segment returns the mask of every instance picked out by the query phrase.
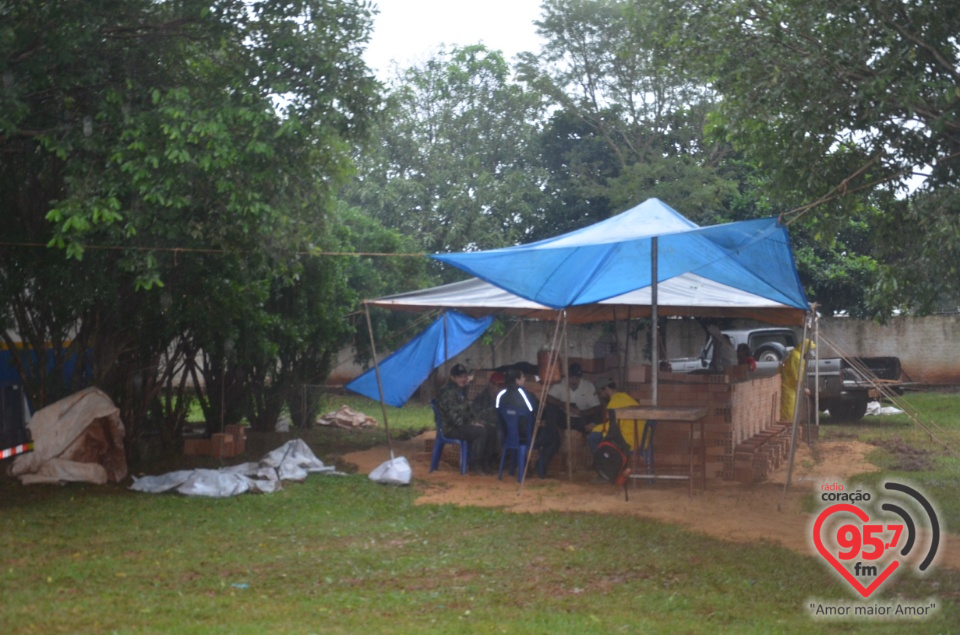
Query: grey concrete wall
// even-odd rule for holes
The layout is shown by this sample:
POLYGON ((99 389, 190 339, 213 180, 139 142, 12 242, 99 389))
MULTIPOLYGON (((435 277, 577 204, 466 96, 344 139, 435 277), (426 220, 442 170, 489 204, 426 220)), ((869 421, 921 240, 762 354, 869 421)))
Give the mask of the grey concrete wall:
MULTIPOLYGON (((820 324, 821 355, 898 356, 910 380, 922 383, 960 385, 960 315, 944 315, 921 318, 896 318, 883 325, 868 321, 840 318, 821 319, 820 324)), ((519 361, 537 362, 537 352, 551 348, 556 327, 553 322, 524 322, 522 326, 518 323, 508 323, 506 334, 493 345, 475 344, 450 363, 462 363, 474 369, 490 368, 519 361)), ((649 337, 645 329, 629 335, 621 322, 615 332, 612 324, 568 325, 567 344, 563 353, 571 357, 598 358, 619 350, 630 365, 649 362, 649 337)), ((693 320, 669 320, 661 335, 666 344, 666 358, 694 356, 699 353, 705 338, 702 328, 693 320)), ((343 351, 339 357, 345 361, 332 372, 330 384, 348 381, 364 370, 349 362, 352 358, 351 351, 343 351)), ((731 328, 763 326, 759 323, 747 321, 732 321, 731 328)))
POLYGON ((960 384, 960 315, 941 315, 922 318, 902 317, 893 319, 883 325, 866 321, 835 318, 821 320, 821 346, 831 353, 848 351, 853 354, 863 356, 898 356, 904 371, 912 381, 933 384, 960 384))

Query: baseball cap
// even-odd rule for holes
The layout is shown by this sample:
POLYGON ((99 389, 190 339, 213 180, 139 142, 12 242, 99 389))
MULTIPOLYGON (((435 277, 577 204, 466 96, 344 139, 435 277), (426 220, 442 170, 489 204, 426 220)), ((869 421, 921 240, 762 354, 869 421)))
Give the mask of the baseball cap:
POLYGON ((461 364, 455 364, 451 370, 450 375, 453 376, 460 376, 467 375, 468 373, 467 369, 461 364))
POLYGON ((581 364, 578 363, 574 363, 569 365, 569 375, 571 376, 582 377, 583 373, 581 364))

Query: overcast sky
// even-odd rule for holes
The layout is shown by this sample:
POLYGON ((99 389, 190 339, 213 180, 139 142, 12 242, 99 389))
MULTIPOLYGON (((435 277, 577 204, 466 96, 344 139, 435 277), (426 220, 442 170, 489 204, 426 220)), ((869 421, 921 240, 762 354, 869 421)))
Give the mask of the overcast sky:
POLYGON ((489 48, 503 51, 509 62, 516 53, 527 50, 534 51, 539 50, 539 42, 533 23, 540 15, 540 0, 376 0, 381 13, 375 18, 373 34, 365 56, 368 65, 384 80, 389 74, 390 64, 393 60, 402 68, 427 60, 439 45, 466 45, 482 43, 489 48))

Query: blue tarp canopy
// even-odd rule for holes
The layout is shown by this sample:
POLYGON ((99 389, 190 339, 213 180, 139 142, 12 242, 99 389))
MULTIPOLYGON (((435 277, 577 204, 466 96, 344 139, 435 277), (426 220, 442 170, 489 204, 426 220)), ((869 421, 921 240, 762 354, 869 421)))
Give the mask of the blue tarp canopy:
MULTIPOLYGON (((463 313, 447 312, 450 351, 443 351, 441 320, 380 364, 386 404, 401 406, 436 367, 468 347, 486 328, 495 313, 501 312, 538 319, 556 319, 558 309, 564 309, 570 322, 606 321, 620 317, 649 315, 652 302, 652 243, 657 237, 658 303, 661 315, 676 315, 751 318, 775 324, 800 324, 809 307, 796 270, 786 228, 773 217, 701 228, 658 199, 649 199, 642 204, 594 225, 539 242, 496 250, 435 255, 431 257, 469 272, 477 278, 429 289, 367 301, 370 305, 402 310, 455 309, 463 313), (453 335, 455 329, 462 329, 462 337, 453 335), (464 313, 483 318, 474 321, 464 313)), ((380 400, 375 375, 372 369, 346 386, 353 391, 380 400)))
POLYGON ((690 275, 771 301, 782 307, 807 312, 808 303, 796 270, 786 228, 774 218, 757 219, 701 228, 658 199, 648 199, 644 203, 604 221, 560 236, 520 246, 486 251, 432 255, 435 259, 455 266, 490 284, 530 301, 555 309, 584 306, 610 300, 652 286, 652 238, 658 237, 658 284, 685 275, 690 275))
MULTIPOLYGON (((465 350, 486 331, 494 319, 490 316, 477 319, 449 310, 416 337, 378 364, 383 388, 383 403, 396 407, 401 407, 436 367, 465 350)), ((345 385, 347 389, 377 401, 382 398, 377 384, 376 369, 372 368, 345 385)))

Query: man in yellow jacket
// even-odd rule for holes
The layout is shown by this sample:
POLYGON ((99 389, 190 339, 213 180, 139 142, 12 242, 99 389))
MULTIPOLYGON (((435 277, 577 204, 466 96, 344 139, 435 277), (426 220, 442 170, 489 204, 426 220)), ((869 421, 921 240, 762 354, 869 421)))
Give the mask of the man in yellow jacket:
POLYGON ((797 387, 799 379, 805 372, 807 355, 815 348, 815 343, 806 338, 802 347, 795 347, 785 358, 779 368, 781 382, 780 421, 793 422, 797 398, 797 387))
MULTIPOLYGON (((618 391, 615 382, 611 379, 604 379, 599 382, 598 389, 601 400, 605 401, 604 416, 602 423, 594 426, 587 436, 587 442, 591 455, 594 455, 599 444, 609 432, 609 409, 613 408, 634 407, 639 406, 638 402, 625 392, 618 391)), ((642 437, 646 422, 642 420, 618 420, 621 434, 630 447, 631 451, 636 449, 639 439, 635 439, 635 430, 642 437)))

